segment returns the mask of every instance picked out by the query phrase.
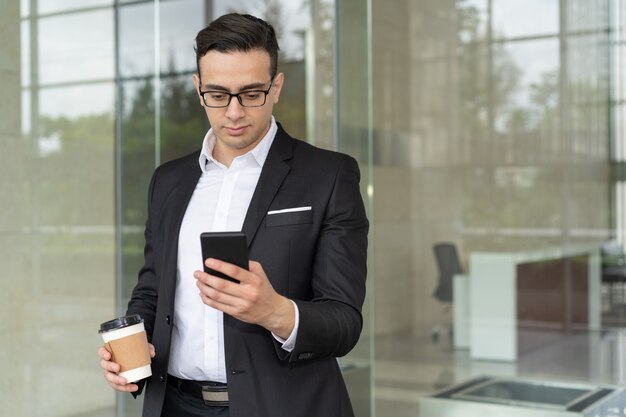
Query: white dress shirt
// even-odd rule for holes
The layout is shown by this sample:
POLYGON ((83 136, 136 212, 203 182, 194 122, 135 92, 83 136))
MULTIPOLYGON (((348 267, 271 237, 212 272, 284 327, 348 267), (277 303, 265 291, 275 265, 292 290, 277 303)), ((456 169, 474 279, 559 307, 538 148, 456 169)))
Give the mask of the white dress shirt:
MULTIPOLYGON (((212 153, 216 140, 212 129, 205 135, 199 160, 202 173, 194 191, 184 216, 179 233, 177 275, 173 328, 168 372, 179 378, 202 381, 226 382, 224 354, 223 313, 204 304, 201 300, 193 273, 203 268, 200 240, 201 232, 240 231, 266 158, 277 131, 277 124, 272 116, 270 128, 267 133, 254 149, 243 155, 236 157, 228 168, 212 158, 212 153)), ((297 306, 292 302, 295 309, 295 327, 287 341, 273 335, 287 352, 293 350, 297 333, 299 318, 297 306)))

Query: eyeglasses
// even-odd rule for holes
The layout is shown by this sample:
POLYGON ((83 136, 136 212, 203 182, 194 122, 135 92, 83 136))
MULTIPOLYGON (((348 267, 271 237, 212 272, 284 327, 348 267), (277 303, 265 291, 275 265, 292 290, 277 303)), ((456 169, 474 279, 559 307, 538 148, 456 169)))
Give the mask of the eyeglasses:
POLYGON ((229 106, 232 98, 236 97, 242 107, 262 107, 266 102, 266 98, 273 85, 273 78, 267 90, 249 90, 238 93, 235 94, 223 91, 204 91, 199 90, 199 94, 200 94, 206 107, 215 108, 224 108, 229 106))

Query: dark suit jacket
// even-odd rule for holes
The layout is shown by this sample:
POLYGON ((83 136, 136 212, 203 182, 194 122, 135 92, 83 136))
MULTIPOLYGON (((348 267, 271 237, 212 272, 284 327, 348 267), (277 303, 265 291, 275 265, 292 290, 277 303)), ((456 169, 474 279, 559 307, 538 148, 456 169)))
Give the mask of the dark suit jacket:
MULTIPOLYGON (((366 261, 368 223, 359 189, 359 171, 356 161, 347 155, 319 149, 290 137, 280 125, 263 168, 243 225, 248 238, 250 259, 260 262, 276 291, 297 303, 300 316, 299 329, 294 350, 290 353, 284 351, 267 330, 224 314, 224 342, 231 417, 335 417, 352 416, 353 412, 336 358, 347 354, 357 343, 362 327, 361 310, 365 295, 366 261), (267 216, 268 211, 311 205, 312 210, 267 216)), ((164 397, 174 311, 178 235, 184 213, 201 173, 197 153, 166 163, 155 170, 149 189, 148 217, 145 233, 145 262, 128 306, 128 314, 140 314, 144 319, 149 338, 157 352, 152 364, 153 374, 145 385, 144 417, 159 417, 164 397)), ((198 235, 204 231, 203 225, 198 225, 198 235)))

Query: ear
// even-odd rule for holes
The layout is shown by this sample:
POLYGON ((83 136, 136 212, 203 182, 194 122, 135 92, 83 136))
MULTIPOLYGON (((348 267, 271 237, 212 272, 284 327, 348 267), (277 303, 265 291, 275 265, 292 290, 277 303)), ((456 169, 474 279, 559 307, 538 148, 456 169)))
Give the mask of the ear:
POLYGON ((196 93, 198 96, 200 103, 200 105, 204 107, 204 104, 201 96, 200 95, 200 80, 198 74, 193 74, 193 76, 192 77, 195 88, 196 93))
POLYGON ((274 79, 274 83, 272 88, 273 92, 272 91, 273 102, 274 104, 278 103, 281 91, 284 84, 284 74, 282 73, 278 73, 274 79))

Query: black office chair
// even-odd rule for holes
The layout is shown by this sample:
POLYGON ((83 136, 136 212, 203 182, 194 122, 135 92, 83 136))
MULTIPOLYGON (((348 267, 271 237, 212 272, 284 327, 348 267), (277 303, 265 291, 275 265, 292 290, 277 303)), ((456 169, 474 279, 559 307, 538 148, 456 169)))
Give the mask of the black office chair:
MULTIPOLYGON (((454 275, 463 274, 463 270, 460 264, 456 246, 451 243, 444 242, 433 245, 433 249, 439 273, 437 286, 433 293, 433 297, 444 304, 444 313, 449 312, 451 304, 453 300, 453 293, 452 288, 454 275)), ((443 327, 448 327, 448 332, 452 337, 452 328, 449 324, 445 326, 438 324, 431 331, 431 335, 433 342, 437 343, 442 326, 443 327)))
POLYGON ((601 274, 602 284, 608 286, 608 298, 611 311, 617 298, 621 304, 625 303, 624 285, 626 282, 626 255, 621 244, 613 239, 602 244, 600 248, 601 252, 601 264, 602 262, 601 274), (615 296, 618 294, 619 298, 615 296))

